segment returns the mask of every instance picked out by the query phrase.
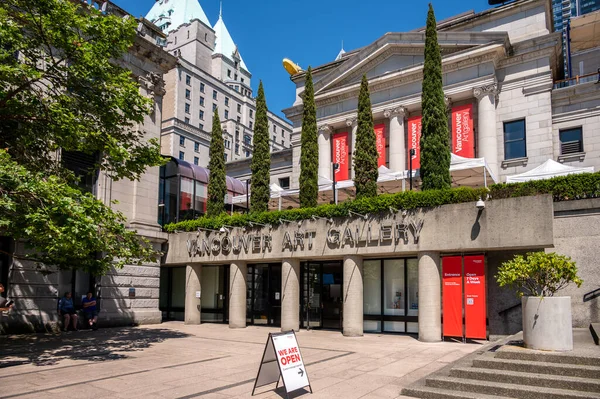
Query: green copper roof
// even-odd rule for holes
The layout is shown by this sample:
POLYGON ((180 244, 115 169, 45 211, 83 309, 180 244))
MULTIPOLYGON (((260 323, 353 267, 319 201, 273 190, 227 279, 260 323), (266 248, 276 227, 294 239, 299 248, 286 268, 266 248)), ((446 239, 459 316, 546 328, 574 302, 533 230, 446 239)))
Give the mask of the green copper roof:
POLYGON ((167 33, 176 29, 183 24, 188 23, 193 19, 198 19, 209 27, 211 25, 198 0, 157 0, 152 8, 145 17, 167 33))
POLYGON ((238 51, 238 55, 240 59, 240 66, 247 71, 249 71, 245 64, 225 24, 222 18, 222 10, 221 10, 218 21, 213 28, 216 36, 215 47, 213 54, 221 54, 233 60, 233 54, 238 51))

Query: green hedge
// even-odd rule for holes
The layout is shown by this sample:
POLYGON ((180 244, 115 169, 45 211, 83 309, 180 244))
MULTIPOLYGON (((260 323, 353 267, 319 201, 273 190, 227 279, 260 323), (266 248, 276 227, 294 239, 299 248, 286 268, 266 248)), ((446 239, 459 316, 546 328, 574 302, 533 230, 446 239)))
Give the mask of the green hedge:
POLYGON ((555 201, 559 201, 600 197, 600 172, 590 174, 583 174, 523 183, 499 184, 492 185, 489 189, 479 189, 463 187, 444 190, 410 191, 391 194, 385 194, 372 198, 365 198, 341 203, 337 205, 323 205, 312 208, 301 208, 279 211, 273 211, 245 214, 222 215, 217 217, 209 218, 204 216, 198 219, 165 225, 166 232, 183 231, 194 231, 199 228, 218 229, 224 225, 237 226, 247 226, 251 222, 274 225, 281 224, 280 219, 295 221, 310 219, 313 215, 326 218, 345 217, 352 211, 361 214, 375 214, 389 212, 390 208, 398 210, 405 210, 424 207, 434 207, 443 205, 477 201, 481 197, 490 200, 544 194, 552 194, 555 201))

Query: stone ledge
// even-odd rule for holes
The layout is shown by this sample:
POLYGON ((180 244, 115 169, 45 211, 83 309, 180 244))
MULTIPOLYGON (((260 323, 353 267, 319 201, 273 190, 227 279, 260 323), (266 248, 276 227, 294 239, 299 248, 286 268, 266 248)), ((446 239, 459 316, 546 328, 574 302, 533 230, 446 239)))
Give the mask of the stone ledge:
POLYGON ((525 167, 527 165, 528 161, 528 157, 523 157, 525 158, 518 158, 507 160, 503 160, 501 166, 504 170, 505 169, 512 166, 521 166, 525 167))
POLYGON ((579 152, 577 153, 567 154, 558 156, 557 161, 561 163, 575 161, 580 161, 580 162, 584 161, 586 154, 585 152, 579 152))

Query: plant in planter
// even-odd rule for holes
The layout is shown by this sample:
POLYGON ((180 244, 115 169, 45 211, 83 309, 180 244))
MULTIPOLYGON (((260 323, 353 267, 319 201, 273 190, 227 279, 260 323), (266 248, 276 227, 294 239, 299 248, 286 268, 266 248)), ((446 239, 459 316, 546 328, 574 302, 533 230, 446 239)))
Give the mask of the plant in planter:
POLYGON ((500 286, 510 286, 516 288, 517 295, 521 297, 523 321, 523 339, 526 347, 533 349, 563 351, 572 350, 573 346, 572 337, 572 325, 570 297, 553 295, 572 282, 580 287, 583 281, 577 275, 576 263, 566 256, 554 253, 532 252, 525 255, 517 255, 511 260, 503 263, 495 277, 500 286))

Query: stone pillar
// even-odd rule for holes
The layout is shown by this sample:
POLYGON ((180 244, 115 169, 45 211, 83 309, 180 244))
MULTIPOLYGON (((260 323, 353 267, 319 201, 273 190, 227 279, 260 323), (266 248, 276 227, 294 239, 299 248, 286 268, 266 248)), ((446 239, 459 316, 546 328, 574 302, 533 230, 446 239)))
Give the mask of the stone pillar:
POLYGON ((187 265, 186 268, 185 295, 185 307, 184 318, 185 324, 201 324, 201 298, 196 298, 196 292, 201 292, 201 275, 202 265, 187 265))
POLYGON ((240 261, 231 263, 230 270, 229 301, 229 328, 246 328, 246 306, 247 286, 246 282, 247 276, 247 266, 246 262, 240 261))
POLYGON ((405 142, 404 120, 406 113, 406 109, 403 107, 396 107, 398 108, 389 109, 384 111, 384 116, 389 119, 389 169, 393 171, 403 171, 407 169, 406 164, 406 154, 407 154, 405 142))
POLYGON ((437 342, 441 341, 442 332, 441 317, 441 288, 440 265, 440 256, 439 252, 420 252, 418 255, 418 284, 419 312, 418 316, 419 324, 419 340, 423 342, 437 342))
POLYGON ((332 130, 330 126, 324 125, 319 127, 318 137, 319 157, 319 163, 318 176, 326 178, 332 180, 331 169, 331 143, 330 139, 332 130))
POLYGON ((345 256, 343 260, 343 288, 342 292, 343 300, 343 336, 363 336, 363 261, 361 256, 352 256, 345 256))
POLYGON ((484 157, 492 171, 498 179, 498 172, 499 170, 496 127, 496 109, 495 104, 498 91, 496 83, 491 85, 480 87, 474 89, 474 95, 478 101, 478 134, 477 138, 478 146, 478 157, 484 157))
POLYGON ((287 331, 292 330, 297 331, 299 330, 300 284, 300 261, 297 259, 284 259, 282 263, 282 286, 281 290, 282 294, 281 309, 281 331, 287 331))
POLYGON ((351 129, 350 133, 351 137, 351 145, 350 150, 351 156, 350 154, 349 160, 351 163, 351 179, 354 179, 355 175, 354 164, 353 159, 354 161, 354 153, 356 145, 357 123, 357 118, 353 117, 346 120, 347 127, 351 129))

